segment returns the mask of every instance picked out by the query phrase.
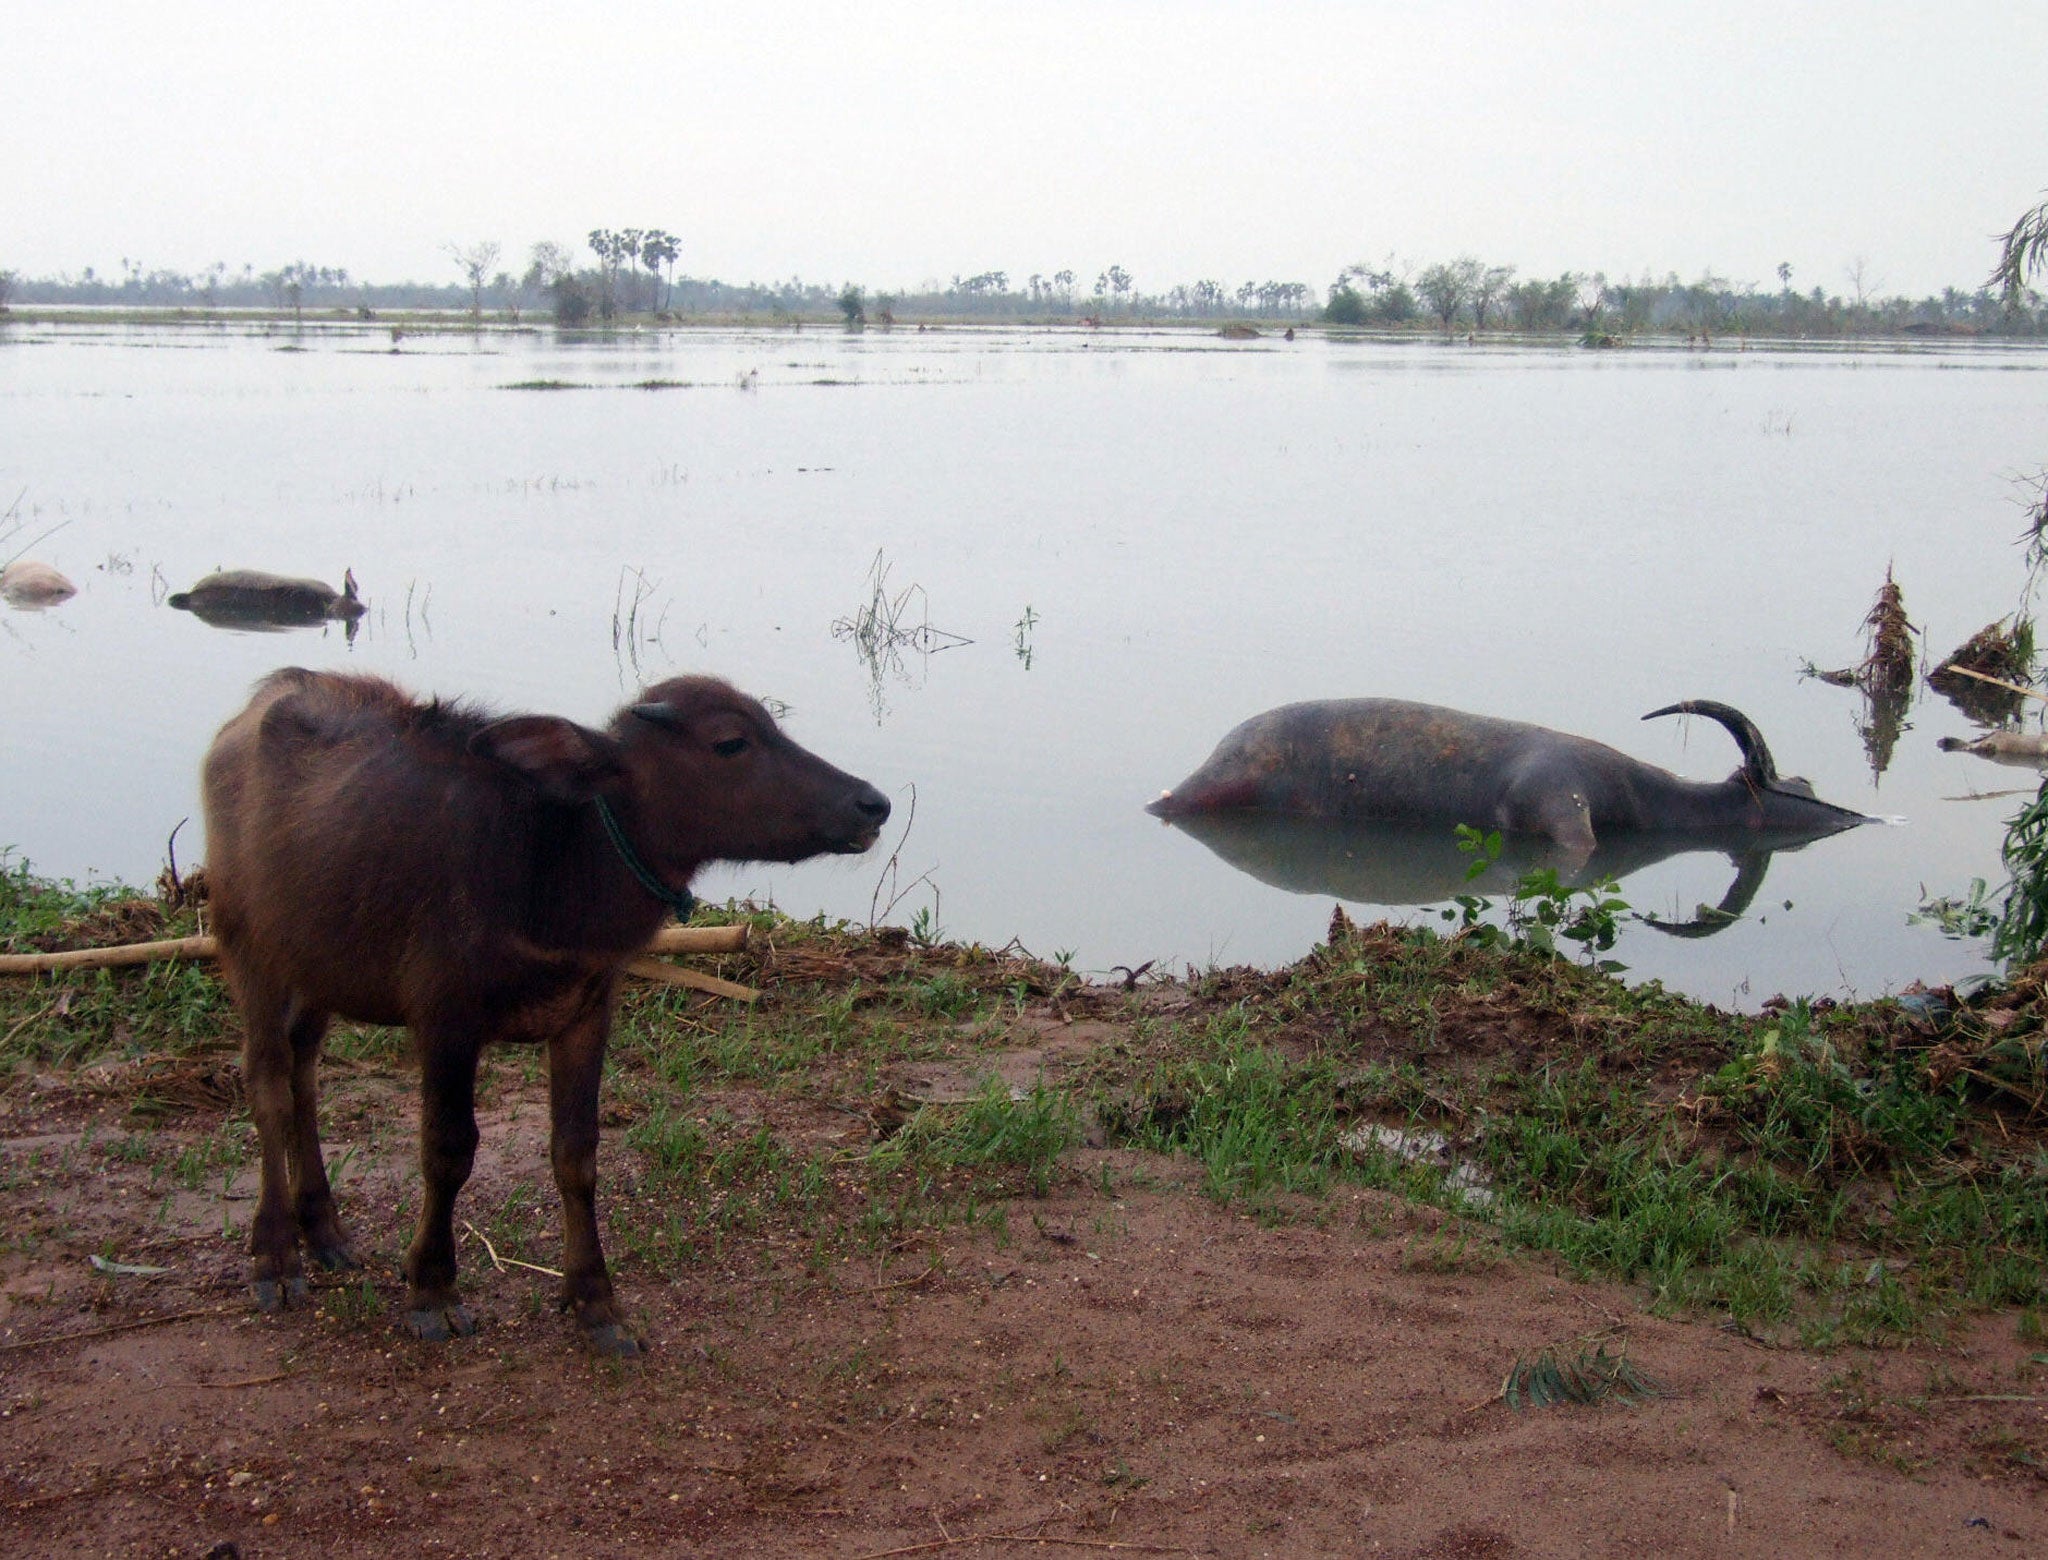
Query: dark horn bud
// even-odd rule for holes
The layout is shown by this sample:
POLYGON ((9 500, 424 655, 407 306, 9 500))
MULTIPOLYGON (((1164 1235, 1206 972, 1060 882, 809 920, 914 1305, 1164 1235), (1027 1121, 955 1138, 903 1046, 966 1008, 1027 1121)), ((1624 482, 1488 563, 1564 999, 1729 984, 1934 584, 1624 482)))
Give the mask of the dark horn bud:
POLYGON ((681 725, 678 715, 671 705, 658 702, 636 703, 630 707, 631 714, 652 724, 668 729, 676 729, 681 725))

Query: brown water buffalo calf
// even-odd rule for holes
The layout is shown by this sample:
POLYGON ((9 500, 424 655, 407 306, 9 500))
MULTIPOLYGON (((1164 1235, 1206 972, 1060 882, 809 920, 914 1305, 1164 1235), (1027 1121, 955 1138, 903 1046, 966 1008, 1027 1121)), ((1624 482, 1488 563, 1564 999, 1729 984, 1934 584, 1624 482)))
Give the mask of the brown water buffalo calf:
POLYGON ((317 1124, 317 1055, 331 1016, 411 1028, 420 1058, 423 1207, 407 1257, 409 1327, 427 1340, 475 1330, 457 1292, 452 1208, 475 1154, 474 1081, 480 1048, 496 1040, 547 1046, 553 1168, 564 1210, 563 1300, 599 1352, 633 1356, 644 1347, 620 1318, 599 1240, 594 1201, 600 1071, 622 966, 644 948, 670 905, 687 906, 690 877, 710 859, 789 861, 868 848, 891 809, 885 796, 792 743, 759 703, 712 678, 678 678, 651 687, 600 731, 547 715, 496 716, 460 705, 417 702, 381 678, 285 670, 270 675, 216 738, 203 769, 213 916, 227 974, 246 1026, 244 1077, 262 1148, 261 1194, 251 1234, 252 1286, 259 1307, 272 1312, 306 1295, 300 1244, 325 1268, 354 1266, 323 1163, 317 1124))

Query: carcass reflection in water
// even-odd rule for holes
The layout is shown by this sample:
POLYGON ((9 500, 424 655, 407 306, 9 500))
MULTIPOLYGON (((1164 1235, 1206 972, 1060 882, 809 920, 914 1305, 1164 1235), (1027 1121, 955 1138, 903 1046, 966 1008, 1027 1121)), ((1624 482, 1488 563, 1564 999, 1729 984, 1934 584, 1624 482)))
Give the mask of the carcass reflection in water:
POLYGON ((1720 903, 1681 923, 1644 916, 1647 923, 1673 936, 1706 937, 1743 916, 1760 889, 1774 852, 1796 849, 1836 831, 1825 827, 1806 831, 1731 829, 1635 831, 1604 836, 1590 856, 1579 862, 1544 837, 1503 834, 1500 855, 1477 879, 1467 879, 1473 856, 1460 849, 1455 829, 1448 825, 1399 825, 1238 810, 1184 815, 1169 820, 1171 826, 1195 838, 1232 866, 1265 883, 1292 893, 1323 895, 1365 904, 1403 906, 1443 903, 1462 893, 1505 895, 1531 870, 1555 866, 1567 887, 1626 877, 1677 855, 1698 852, 1724 854, 1736 872, 1720 903))

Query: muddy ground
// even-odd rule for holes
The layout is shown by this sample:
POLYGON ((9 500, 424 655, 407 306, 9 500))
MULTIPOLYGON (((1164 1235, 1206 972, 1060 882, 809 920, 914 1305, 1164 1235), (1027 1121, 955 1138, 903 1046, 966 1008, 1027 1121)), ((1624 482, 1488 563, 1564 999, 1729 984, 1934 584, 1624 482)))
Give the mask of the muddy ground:
POLYGON ((479 1096, 484 1145, 458 1214, 477 1337, 431 1346, 404 1336, 398 1262, 415 1202, 411 1077, 397 1049, 359 1049, 330 1061, 324 1115, 344 1215, 370 1265, 278 1318, 252 1314, 242 1279, 254 1172, 228 1043, 165 1059, 18 1069, 0 1100, 0 1547, 19 1555, 458 1556, 1068 1554, 1496 1556, 1500 1555, 2048 1554, 2048 1388, 2013 1310, 1969 1314, 1938 1341, 1816 1352, 1750 1337, 1714 1317, 1657 1317, 1642 1288, 1577 1280, 1547 1258, 1503 1251, 1485 1223, 1353 1185, 1251 1211, 1202 1196, 1190 1160, 1086 1141, 1067 1150, 1047 1188, 967 1182, 948 1213, 858 1242, 844 1234, 884 1194, 854 1171, 917 1102, 961 1097, 991 1068, 1016 1085, 1069 1072, 1126 1042, 1133 1010, 1190 1002, 1182 984, 1165 980, 1117 1003, 1019 1001, 1003 1034, 869 1068, 857 1090, 717 1079, 683 1101, 723 1141, 776 1145, 848 1172, 794 1212, 712 1228, 722 1188, 676 1189, 633 1133, 663 1106, 648 1080, 610 1086, 599 1204, 618 1283, 653 1352, 637 1363, 593 1359, 551 1302, 558 1233, 546 1168, 544 1091, 530 1066, 495 1064, 479 1096), (1517 1409, 1501 1393, 1509 1368, 1550 1349, 1560 1358, 1620 1357, 1656 1395, 1517 1409))

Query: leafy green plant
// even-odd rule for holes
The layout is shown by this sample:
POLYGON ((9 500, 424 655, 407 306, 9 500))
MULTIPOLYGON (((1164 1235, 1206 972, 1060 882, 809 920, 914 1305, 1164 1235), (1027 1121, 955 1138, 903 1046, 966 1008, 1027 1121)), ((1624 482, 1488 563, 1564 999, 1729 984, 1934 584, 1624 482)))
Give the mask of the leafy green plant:
POLYGON ((940 970, 908 987, 907 994, 916 1011, 930 1017, 958 1019, 973 1013, 980 1004, 981 992, 975 984, 948 970, 940 970))
POLYGON ((2048 781, 2032 801, 2010 824, 2000 855, 2011 879, 1992 943, 1992 955, 2012 967, 2029 963, 2040 956, 2048 939, 2048 781))
POLYGON ((1955 939, 1979 937, 1995 931, 2000 923, 2002 913, 1989 902, 1990 892, 1985 879, 1978 877, 1971 880, 1968 890, 1960 897, 1943 895, 1925 897, 1918 909, 1908 915, 1908 924, 1930 924, 1936 926, 1943 936, 1955 939))
MULTIPOLYGON (((1630 906, 1619 895, 1619 884, 1610 876, 1579 887, 1564 884, 1553 867, 1540 867, 1523 874, 1508 897, 1501 925, 1486 919, 1495 906, 1489 897, 1471 893, 1454 896, 1452 906, 1439 912, 1446 921, 1457 921, 1460 934, 1482 947, 1509 949, 1560 956, 1559 938, 1577 944, 1582 962, 1611 974, 1626 969, 1625 964, 1596 957, 1614 946, 1630 906)), ((1456 828, 1459 849, 1472 856, 1466 880, 1474 881, 1496 865, 1503 849, 1503 834, 1460 824, 1456 828)))
POLYGON ((30 938, 57 930, 91 913, 112 899, 121 898, 134 892, 115 883, 81 887, 69 880, 50 880, 35 876, 29 863, 11 847, 0 846, 0 947, 27 949, 30 938))

